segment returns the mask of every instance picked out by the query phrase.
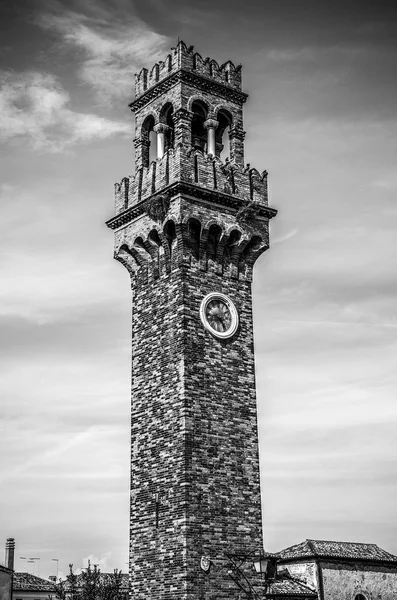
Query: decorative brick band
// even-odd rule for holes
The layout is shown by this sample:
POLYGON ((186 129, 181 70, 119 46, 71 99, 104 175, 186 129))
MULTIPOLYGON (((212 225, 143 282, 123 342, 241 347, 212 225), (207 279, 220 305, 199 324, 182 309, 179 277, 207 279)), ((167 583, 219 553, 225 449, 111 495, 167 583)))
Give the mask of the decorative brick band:
POLYGON ((243 104, 248 99, 248 94, 226 86, 219 83, 204 76, 181 69, 162 80, 156 85, 148 90, 129 104, 130 109, 135 112, 159 96, 163 95, 179 82, 192 84, 198 89, 205 91, 239 104, 243 104))
MULTIPOLYGON (((218 205, 228 207, 233 210, 237 211, 247 205, 243 199, 226 194, 216 190, 206 189, 196 185, 184 182, 177 182, 165 187, 161 191, 162 194, 167 194, 171 197, 180 194, 187 194, 197 201, 198 200, 211 201, 218 205)), ((106 224, 110 229, 115 230, 128 224, 145 212, 146 202, 150 195, 142 200, 136 205, 131 207, 108 220, 106 224)), ((277 210, 273 208, 258 205, 257 210, 257 217, 271 219, 277 215, 277 210)))

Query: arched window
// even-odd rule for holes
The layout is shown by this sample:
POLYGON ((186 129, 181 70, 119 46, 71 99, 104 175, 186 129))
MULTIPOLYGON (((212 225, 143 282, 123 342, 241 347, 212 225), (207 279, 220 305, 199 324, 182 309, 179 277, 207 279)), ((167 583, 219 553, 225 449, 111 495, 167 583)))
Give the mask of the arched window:
POLYGON ((176 230, 174 221, 170 220, 165 224, 164 229, 164 234, 167 240, 170 252, 171 254, 177 242, 176 234, 176 230))
POLYGON ((367 600, 367 598, 362 594, 360 593, 355 596, 354 600, 367 600))
POLYGON ((161 247, 161 241, 158 233, 157 230, 154 229, 150 231, 148 238, 150 242, 154 243, 157 247, 161 247))
POLYGON ((142 164, 144 167, 148 167, 150 163, 157 158, 157 137, 153 129, 155 122, 153 115, 148 115, 144 121, 142 125, 141 133, 142 147, 142 164))
POLYGON ((173 107, 171 103, 167 102, 163 107, 160 113, 160 122, 168 126, 168 127, 165 133, 165 145, 164 150, 166 151, 170 148, 174 146, 174 128, 173 111, 173 107))
POLYGON ((237 230, 232 230, 229 235, 229 237, 225 246, 223 255, 225 262, 229 262, 232 256, 233 252, 237 247, 240 242, 241 236, 241 232, 237 230))
POLYGON ((206 121, 208 113, 208 109, 204 103, 199 100, 195 100, 192 104, 191 109, 193 113, 192 124, 192 143, 193 147, 200 149, 205 151, 206 147, 207 139, 207 132, 204 126, 204 122, 206 121))
POLYGON ((216 130, 216 154, 223 160, 230 155, 229 131, 232 124, 232 116, 227 110, 222 109, 218 112, 217 119, 219 124, 216 130))
POLYGON ((197 259, 199 258, 199 251, 201 232, 201 222, 194 218, 190 218, 188 222, 188 234, 189 244, 192 251, 194 257, 197 259))
POLYGON ((157 147, 157 135, 153 129, 149 133, 149 158, 148 162, 149 164, 157 159, 158 152, 157 147))
POLYGON ((209 229, 207 243, 207 258, 210 259, 215 260, 217 252, 220 239, 222 234, 222 230, 220 225, 212 224, 209 229))
POLYGON ((259 249, 262 243, 261 237, 254 235, 244 249, 242 253, 240 258, 240 262, 243 263, 247 262, 249 264, 253 264, 254 260, 252 260, 252 254, 259 249))

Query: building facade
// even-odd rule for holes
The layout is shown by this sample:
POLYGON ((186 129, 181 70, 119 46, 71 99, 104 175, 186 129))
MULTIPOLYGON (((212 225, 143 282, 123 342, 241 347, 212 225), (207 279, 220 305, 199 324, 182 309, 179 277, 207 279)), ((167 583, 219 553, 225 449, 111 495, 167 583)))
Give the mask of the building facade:
POLYGON ((0 565, 0 600, 11 600, 12 594, 13 571, 2 565, 0 565))
POLYGON ((286 570, 290 576, 315 590, 318 594, 319 600, 394 600, 397 596, 397 557, 380 548, 375 544, 306 540, 304 542, 288 548, 278 553, 278 563, 280 573, 286 570))
POLYGON ((229 61, 221 66, 180 42, 163 61, 136 75, 136 97, 130 106, 135 114, 135 174, 115 186, 116 215, 106 223, 115 233, 115 256, 127 269, 131 278, 133 308, 132 323, 132 424, 130 552, 131 597, 137 598, 229 598, 239 590, 227 574, 231 558, 252 564, 252 556, 262 549, 262 535, 251 283, 254 263, 269 246, 269 221, 277 212, 268 206, 267 171, 260 173, 244 163, 243 105, 247 97, 241 87, 241 69, 229 61), (231 158, 220 157, 225 144, 231 158))
POLYGON ((7 538, 5 548, 4 565, 0 565, 0 600, 11 600, 12 595, 14 567, 15 542, 14 538, 7 538))

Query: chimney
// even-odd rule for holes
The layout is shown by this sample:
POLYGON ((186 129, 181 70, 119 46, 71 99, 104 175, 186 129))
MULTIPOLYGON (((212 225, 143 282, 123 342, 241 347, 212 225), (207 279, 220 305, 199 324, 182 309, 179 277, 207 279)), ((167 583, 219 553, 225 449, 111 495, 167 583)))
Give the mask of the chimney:
POLYGON ((6 542, 5 551, 5 565, 8 569, 13 570, 14 570, 14 561, 15 543, 15 539, 13 538, 7 538, 6 542))

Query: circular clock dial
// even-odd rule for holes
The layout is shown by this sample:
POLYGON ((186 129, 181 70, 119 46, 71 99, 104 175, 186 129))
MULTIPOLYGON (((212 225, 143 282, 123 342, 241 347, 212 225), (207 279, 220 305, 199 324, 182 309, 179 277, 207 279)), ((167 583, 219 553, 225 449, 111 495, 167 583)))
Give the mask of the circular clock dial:
POLYGON ((203 300, 201 304, 200 313, 201 319, 204 326, 208 330, 214 335, 220 338, 227 338, 232 336, 236 332, 238 325, 238 315, 237 310, 234 304, 226 295, 219 293, 209 293, 203 300))

